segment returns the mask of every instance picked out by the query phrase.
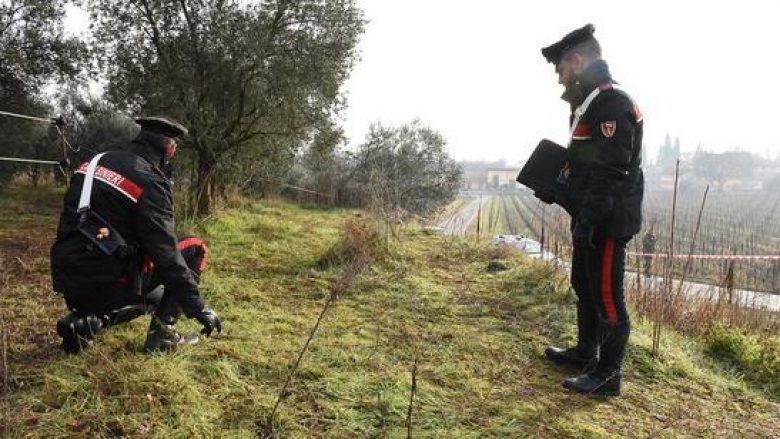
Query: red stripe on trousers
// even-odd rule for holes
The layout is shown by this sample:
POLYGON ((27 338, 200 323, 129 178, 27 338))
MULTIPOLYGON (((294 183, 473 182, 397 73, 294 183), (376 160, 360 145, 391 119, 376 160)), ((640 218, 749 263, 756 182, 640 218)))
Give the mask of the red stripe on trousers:
POLYGON ((187 248, 194 246, 200 246, 203 250, 203 256, 201 261, 199 265, 199 270, 201 273, 205 270, 207 258, 209 254, 208 248, 203 240, 199 238, 187 238, 183 240, 178 243, 178 248, 180 252, 187 248))
POLYGON ((613 293, 613 286, 612 282, 613 276, 612 268, 613 264, 614 248, 614 238, 608 238, 605 244, 602 260, 602 277, 601 281, 602 299, 607 319, 610 323, 618 323, 617 313, 614 302, 613 293))

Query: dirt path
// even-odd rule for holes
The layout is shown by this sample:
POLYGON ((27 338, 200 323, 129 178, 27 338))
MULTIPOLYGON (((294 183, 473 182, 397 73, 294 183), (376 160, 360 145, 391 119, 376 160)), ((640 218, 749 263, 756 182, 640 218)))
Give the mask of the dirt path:
POLYGON ((440 223, 439 226, 446 235, 462 235, 466 233, 470 224, 474 221, 479 211, 480 198, 474 198, 466 204, 449 218, 440 223))
MULTIPOLYGON (((780 311, 780 295, 768 293, 745 290, 734 290, 732 294, 733 303, 743 307, 758 309, 765 309, 771 311, 780 311)), ((721 300, 721 294, 722 288, 712 285, 694 282, 685 281, 683 285, 683 293, 691 297, 707 299, 713 301, 721 300)), ((644 288, 653 288, 660 292, 660 285, 663 284, 663 280, 660 276, 643 277, 642 283, 644 288)), ((626 272, 626 283, 636 283, 636 273, 632 272, 626 272)), ((676 292, 680 287, 680 280, 673 280, 673 291, 676 292)), ((726 296, 722 299, 728 300, 726 296)))

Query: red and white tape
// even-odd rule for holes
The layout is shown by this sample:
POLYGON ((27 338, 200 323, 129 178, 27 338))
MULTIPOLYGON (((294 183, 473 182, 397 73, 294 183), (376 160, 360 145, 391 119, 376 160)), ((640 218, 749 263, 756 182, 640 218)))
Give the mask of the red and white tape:
MULTIPOLYGON (((675 259, 688 259, 689 257, 692 259, 715 260, 757 260, 780 261, 780 255, 720 255, 698 254, 691 255, 683 254, 676 254, 672 256, 675 259)), ((649 253, 627 252, 628 255, 644 257, 667 258, 669 254, 653 253, 649 253)))

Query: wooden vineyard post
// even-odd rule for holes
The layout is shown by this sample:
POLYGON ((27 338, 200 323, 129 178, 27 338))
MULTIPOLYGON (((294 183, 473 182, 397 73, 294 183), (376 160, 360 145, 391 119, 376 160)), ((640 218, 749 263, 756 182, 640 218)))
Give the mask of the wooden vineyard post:
POLYGON ((672 276, 674 249, 674 232, 675 228, 677 196, 679 176, 679 168, 680 162, 677 158, 675 172, 674 187, 672 209, 672 215, 670 227, 670 235, 669 250, 664 269, 664 284, 662 289, 656 291, 655 324, 654 322, 652 353, 653 359, 657 356, 660 345, 661 329, 664 316, 664 312, 668 302, 671 298, 672 286, 672 276))

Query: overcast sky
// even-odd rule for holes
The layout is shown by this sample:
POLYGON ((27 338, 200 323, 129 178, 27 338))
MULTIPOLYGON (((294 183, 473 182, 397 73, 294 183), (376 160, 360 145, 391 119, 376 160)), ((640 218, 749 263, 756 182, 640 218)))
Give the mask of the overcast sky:
POLYGON ((592 22, 614 76, 635 99, 645 115, 645 142, 653 158, 666 133, 679 137, 683 149, 694 150, 699 142, 705 150, 720 151, 737 147, 774 157, 780 152, 780 116, 776 108, 780 100, 780 1, 555 1, 527 2, 504 0, 459 1, 455 0, 358 0, 369 21, 361 44, 362 58, 347 85, 349 104, 345 124, 350 141, 361 143, 372 120, 395 124, 417 117, 444 134, 453 155, 459 159, 506 159, 510 162, 524 159, 542 136, 566 143, 568 107, 559 97, 562 91, 551 66, 540 56, 540 48, 556 41, 567 32, 592 22))
MULTIPOLYGON (((698 145, 715 152, 738 148, 774 157, 780 153, 780 117, 775 107, 780 103, 780 24, 780 3, 776 0, 710 1, 560 1, 527 2, 507 0, 357 0, 369 21, 360 45, 361 57, 345 87, 349 104, 343 120, 351 145, 362 142, 371 122, 398 124, 417 118, 444 134, 455 159, 505 159, 510 163, 524 160, 541 137, 566 143, 568 106, 559 97, 562 91, 552 68, 540 55, 540 48, 553 43, 569 31, 592 22, 614 76, 635 99, 645 115, 645 143, 653 158, 666 133, 679 137, 683 150, 693 150, 698 145)), ((86 16, 71 15, 69 29, 86 26, 86 16)))

